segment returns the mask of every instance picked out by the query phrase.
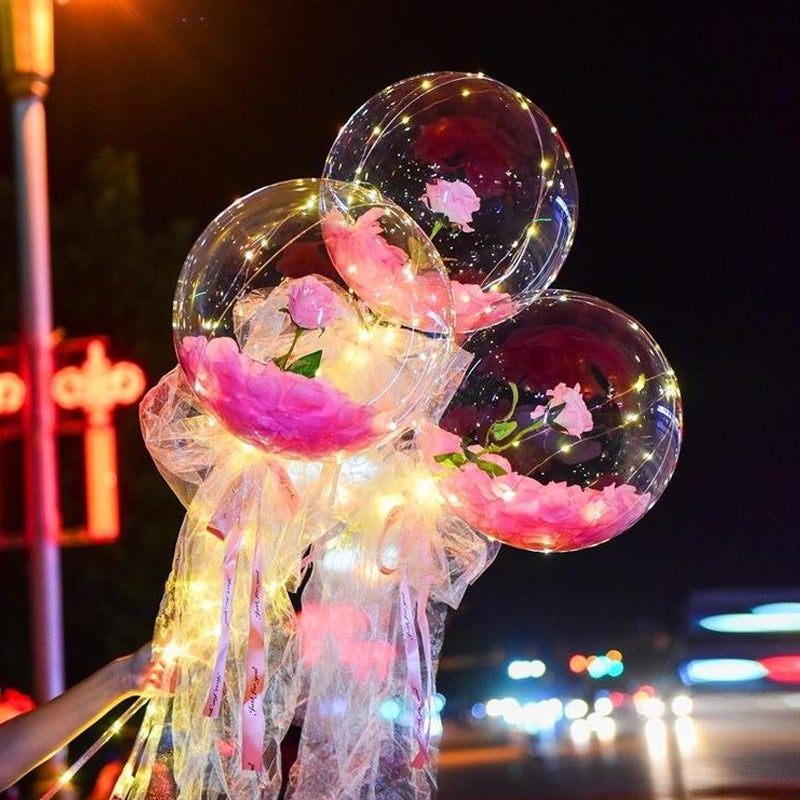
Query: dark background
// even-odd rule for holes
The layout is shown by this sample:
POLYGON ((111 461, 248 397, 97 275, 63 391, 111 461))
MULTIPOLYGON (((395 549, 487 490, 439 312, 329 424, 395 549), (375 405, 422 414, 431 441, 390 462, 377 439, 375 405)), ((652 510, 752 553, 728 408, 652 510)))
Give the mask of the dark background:
MULTIPOLYGON (((667 4, 534 4, 389 3, 223 0, 76 0, 55 9, 56 71, 46 105, 53 208, 68 208, 85 185, 88 164, 105 147, 130 155, 139 181, 141 234, 152 244, 169 229, 169 241, 152 260, 132 258, 142 241, 122 241, 82 272, 74 265, 109 234, 87 226, 65 251, 63 226, 54 233, 55 322, 70 336, 109 333, 112 357, 139 360, 153 385, 172 365, 170 299, 184 254, 205 225, 237 196, 280 180, 318 176, 338 129, 360 105, 389 84, 429 70, 481 71, 530 97, 561 130, 575 162, 581 204, 575 244, 554 285, 601 297, 636 318, 660 344, 678 377, 685 409, 685 438, 677 470, 661 500, 637 525, 613 541, 584 552, 544 556, 505 548, 450 618, 445 654, 619 646, 621 641, 667 642, 679 628, 687 598, 694 589, 791 586, 797 583, 797 226, 798 14, 793 3, 697 3, 679 12, 667 4)), ((134 408, 119 409, 123 533, 117 544, 63 551, 68 684, 149 637, 169 567, 182 511, 141 445, 134 408)), ((0 551, 1 630, 0 683, 30 690, 32 681, 24 552, 0 551)), ((4 261, 2 343, 11 343, 19 326, 13 259, 4 261)), ((0 175, 12 175, 10 102, 0 105, 0 175)), ((6 202, 2 228, 6 250, 15 233, 6 202)), ((13 481, 5 472, 0 491, 13 481)))

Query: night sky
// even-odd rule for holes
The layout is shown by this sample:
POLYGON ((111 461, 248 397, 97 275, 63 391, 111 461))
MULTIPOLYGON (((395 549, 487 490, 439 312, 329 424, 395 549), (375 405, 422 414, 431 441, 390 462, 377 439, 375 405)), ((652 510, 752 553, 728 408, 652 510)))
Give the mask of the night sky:
MULTIPOLYGON (((573 156, 581 201, 575 244, 553 286, 601 297, 636 318, 659 343, 677 375, 684 403, 685 437, 677 469, 661 500, 638 524, 611 542, 583 552, 545 556, 506 548, 470 590, 451 622, 448 644, 455 652, 565 638, 614 646, 613 635, 675 629, 692 589, 785 586, 797 584, 797 311, 796 192, 800 177, 796 131, 798 57, 796 8, 790 3, 695 4, 696 15, 638 3, 592 4, 588 13, 569 4, 487 3, 482 10, 455 3, 307 2, 303 0, 119 0, 112 2, 75 0, 56 8, 56 72, 47 104, 52 195, 67 195, 93 153, 106 144, 138 153, 148 220, 190 216, 198 232, 237 196, 282 180, 318 176, 339 127, 369 97, 398 80, 432 70, 481 71, 526 95, 557 124, 573 156)), ((11 171, 8 102, 0 115, 0 173, 11 171)))

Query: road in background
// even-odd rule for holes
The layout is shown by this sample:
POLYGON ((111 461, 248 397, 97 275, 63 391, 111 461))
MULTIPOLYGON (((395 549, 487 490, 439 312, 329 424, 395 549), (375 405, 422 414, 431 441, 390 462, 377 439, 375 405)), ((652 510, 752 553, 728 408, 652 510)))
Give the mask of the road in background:
POLYGON ((546 733, 530 736, 504 728, 494 720, 471 723, 445 723, 439 766, 439 800, 617 800, 650 799, 699 800, 767 798, 800 798, 800 693, 737 694, 720 693, 694 696, 691 714, 648 717, 630 712, 614 715, 613 729, 587 731, 586 726, 565 724, 546 733))

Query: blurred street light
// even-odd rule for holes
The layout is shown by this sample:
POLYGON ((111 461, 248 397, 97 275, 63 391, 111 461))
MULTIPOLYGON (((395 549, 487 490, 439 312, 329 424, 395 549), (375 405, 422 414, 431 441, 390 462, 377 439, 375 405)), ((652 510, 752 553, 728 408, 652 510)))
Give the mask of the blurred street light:
POLYGON ((528 678, 540 678, 546 673, 546 665, 539 659, 532 660, 514 660, 509 663, 507 669, 507 673, 510 678, 517 680, 528 678))

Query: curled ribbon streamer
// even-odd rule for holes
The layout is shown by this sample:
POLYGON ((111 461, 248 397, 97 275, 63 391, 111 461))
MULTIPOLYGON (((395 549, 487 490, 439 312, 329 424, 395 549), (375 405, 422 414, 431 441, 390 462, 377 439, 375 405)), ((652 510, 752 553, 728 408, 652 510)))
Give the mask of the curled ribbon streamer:
POLYGON ((408 562, 420 561, 430 549, 430 537, 422 536, 424 523, 413 502, 413 498, 406 498, 409 507, 395 506, 387 515, 378 548, 379 559, 378 568, 383 574, 390 574, 396 567, 384 563, 382 554, 387 543, 393 539, 406 562, 402 569, 399 586, 401 624, 410 692, 414 702, 414 737, 418 744, 418 751, 410 765, 415 768, 422 768, 429 759, 431 714, 433 694, 433 659, 427 613, 430 577, 425 573, 418 577, 418 587, 416 603, 412 604, 408 573, 408 562), (425 685, 423 690, 419 649, 421 645, 425 661, 425 685))
POLYGON ((242 765, 244 769, 260 772, 264 772, 263 749, 265 726, 263 703, 266 682, 266 664, 264 640, 264 605, 262 581, 262 537, 257 534, 253 559, 250 602, 250 623, 245 663, 246 679, 242 718, 242 765))
POLYGON ((223 691, 224 673, 228 649, 237 563, 244 535, 244 526, 240 516, 242 511, 241 502, 233 509, 233 497, 239 497, 242 480, 241 474, 229 485, 226 496, 227 501, 218 507, 206 529, 224 542, 223 573, 219 636, 215 665, 203 710, 205 716, 216 717, 219 712, 223 691))
POLYGON ((223 572, 220 627, 216 659, 203 712, 207 716, 214 717, 218 715, 222 699, 238 559, 248 523, 255 512, 249 600, 249 626, 245 659, 245 687, 242 705, 242 745, 241 760, 243 769, 263 773, 263 745, 265 730, 263 703, 266 685, 265 618, 263 591, 263 534, 258 524, 264 493, 274 500, 280 517, 284 520, 297 510, 298 496, 289 476, 281 466, 264 457, 256 463, 246 466, 228 485, 220 499, 206 529, 224 542, 223 572), (276 492, 266 491, 268 481, 276 492))
POLYGON ((426 764, 429 756, 430 738, 429 733, 430 729, 427 720, 426 698, 423 692, 419 646, 416 628, 416 618, 411 601, 407 575, 404 569, 399 583, 400 601, 400 617, 408 675, 409 685, 414 703, 412 711, 414 736, 418 746, 418 751, 413 760, 411 766, 418 769, 426 764))

